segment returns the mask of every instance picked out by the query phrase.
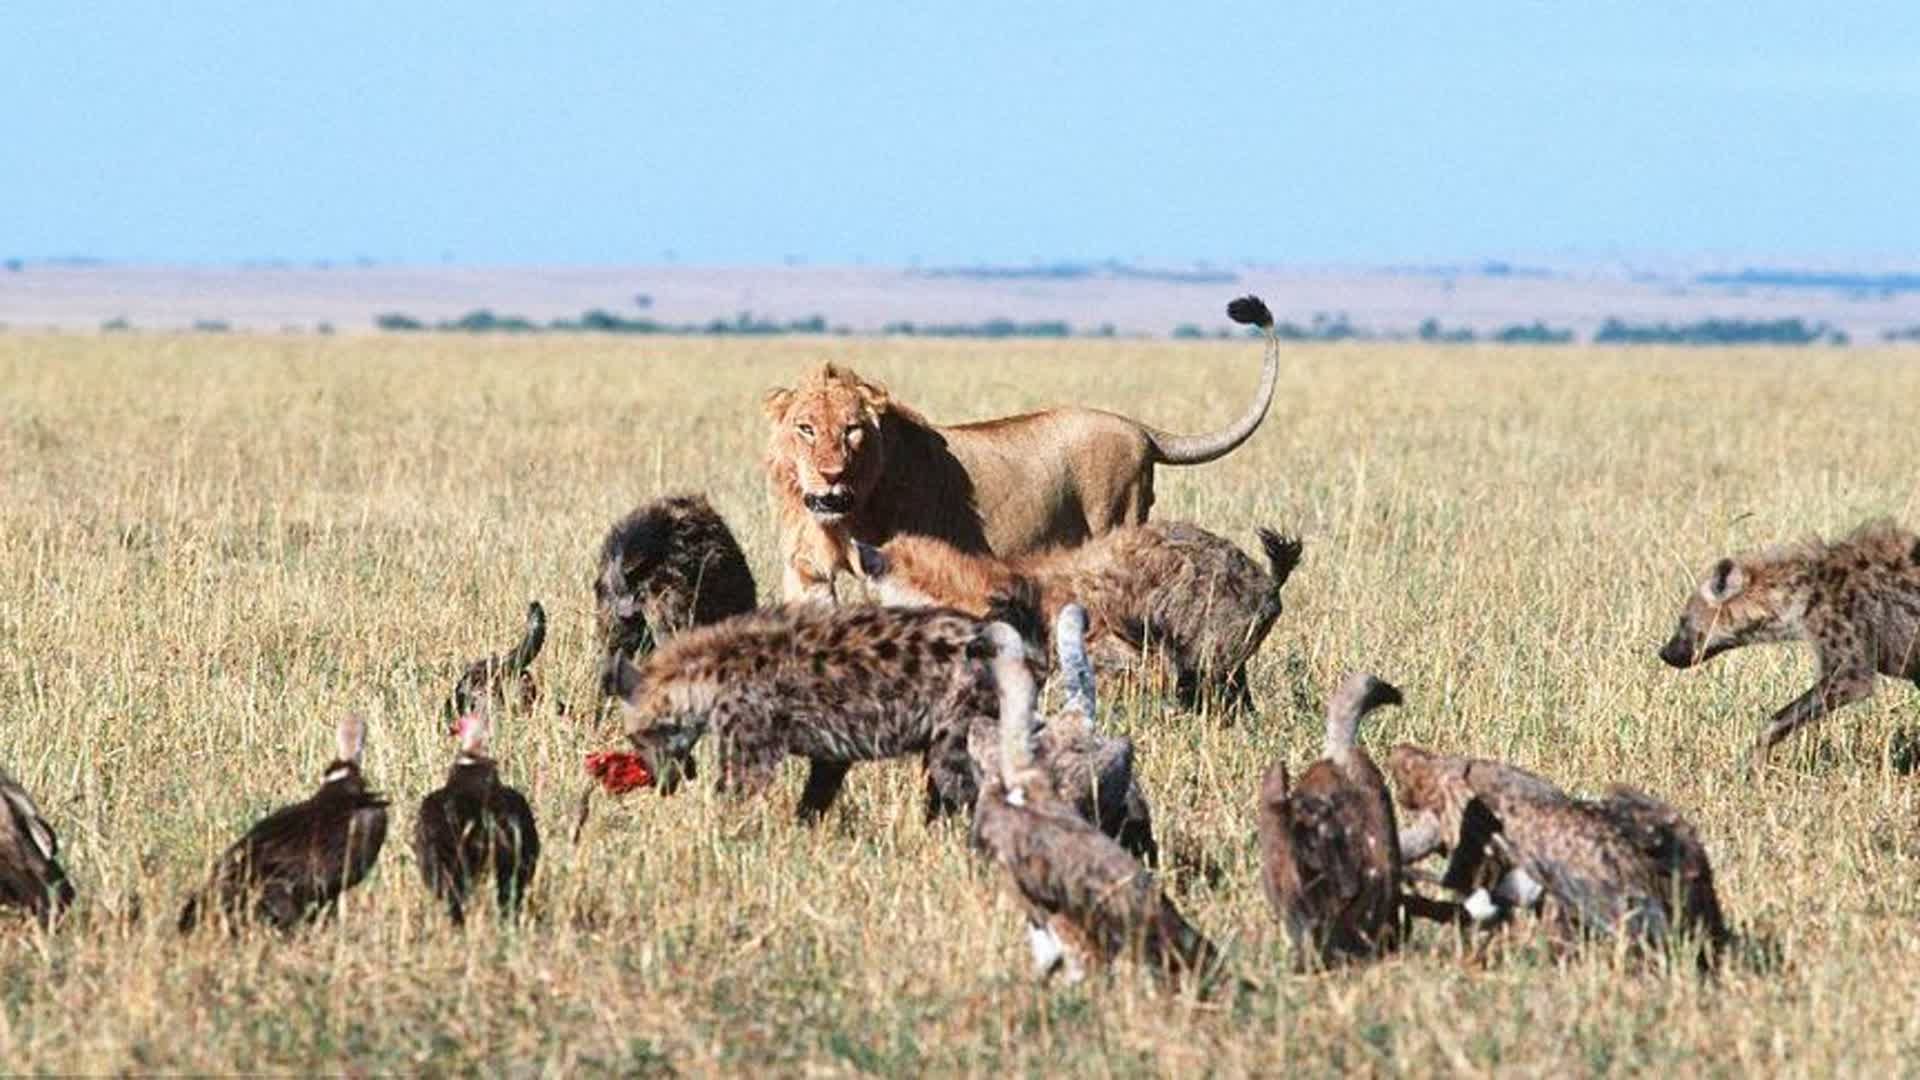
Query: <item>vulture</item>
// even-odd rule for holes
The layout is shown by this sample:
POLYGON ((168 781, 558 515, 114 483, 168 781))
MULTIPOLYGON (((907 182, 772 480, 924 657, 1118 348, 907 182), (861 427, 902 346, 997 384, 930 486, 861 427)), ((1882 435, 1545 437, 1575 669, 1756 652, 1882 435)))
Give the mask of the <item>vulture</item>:
POLYGON ((1257 812, 1265 896, 1290 937, 1298 964, 1329 964, 1373 956, 1397 948, 1401 927, 1400 849, 1393 807, 1382 774, 1356 740, 1359 723, 1372 709, 1402 703, 1401 691, 1371 674, 1348 674, 1327 706, 1324 754, 1293 784, 1284 761, 1275 761, 1263 778, 1257 812))
POLYGON ((1090 822, 1056 789, 1053 777, 1033 756, 1032 734, 1035 688, 1020 634, 1006 623, 993 623, 988 631, 996 650, 992 668, 1000 700, 999 746, 994 769, 985 773, 975 809, 974 837, 1009 878, 1026 912, 1036 969, 1044 978, 1063 968, 1070 982, 1124 954, 1136 958, 1176 985, 1191 978, 1204 989, 1221 964, 1218 950, 1184 918, 1137 859, 1090 822))
POLYGON ((1701 963, 1710 966, 1732 939, 1715 891, 1710 861, 1693 827, 1674 808, 1636 789, 1615 785, 1599 799, 1577 799, 1531 774, 1500 763, 1430 754, 1413 748, 1397 748, 1391 764, 1404 802, 1437 824, 1441 839, 1434 849, 1451 851, 1443 886, 1468 897, 1467 909, 1480 922, 1506 918, 1516 909, 1537 909, 1557 945, 1567 947, 1586 937, 1619 938, 1634 947, 1658 947, 1676 931, 1702 940, 1701 963))
MULTIPOLYGON (((1053 636, 1061 676, 1066 689, 1064 706, 1032 732, 1034 760, 1048 775, 1055 791, 1070 803, 1080 815, 1145 864, 1155 864, 1159 853, 1152 831, 1150 808, 1134 771, 1134 745, 1128 737, 1101 734, 1096 727, 1097 700, 1094 673, 1086 651, 1087 613, 1078 603, 1069 603, 1057 614, 1053 636)), ((985 773, 996 772, 998 732, 994 724, 982 721, 970 731, 969 749, 976 768, 985 773)))
POLYGON ((455 925, 464 925, 466 899, 473 883, 492 873, 500 911, 515 912, 534 874, 541 847, 533 813, 523 794, 500 781, 496 763, 487 753, 492 724, 485 708, 459 717, 454 728, 461 747, 444 785, 422 799, 412 844, 425 884, 447 907, 455 925))
POLYGON ((528 605, 525 630, 522 639, 506 654, 474 661, 463 671, 442 711, 450 721, 473 712, 484 703, 509 704, 509 692, 514 694, 512 701, 522 710, 532 709, 538 697, 538 686, 530 667, 541 652, 546 632, 546 618, 543 606, 536 601, 528 605))
POLYGON ((58 838, 30 796, 12 777, 0 770, 0 837, 0 905, 24 908, 50 928, 74 899, 75 891, 58 859, 58 838))
POLYGON ((200 923, 205 905, 216 903, 232 928, 249 919, 262 920, 285 932, 330 910, 340 893, 361 881, 374 863, 383 844, 387 825, 387 800, 369 790, 360 769, 366 721, 358 715, 348 715, 337 727, 337 757, 327 766, 320 788, 305 801, 282 807, 261 820, 221 855, 204 886, 185 905, 177 923, 180 933, 190 933, 200 923))

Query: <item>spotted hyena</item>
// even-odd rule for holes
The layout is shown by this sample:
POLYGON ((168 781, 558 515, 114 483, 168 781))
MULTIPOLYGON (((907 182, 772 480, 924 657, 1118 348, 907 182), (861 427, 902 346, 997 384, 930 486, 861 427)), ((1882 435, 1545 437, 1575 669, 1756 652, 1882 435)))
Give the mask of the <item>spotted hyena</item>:
POLYGON ((614 525, 603 542, 595 568, 594 588, 598 634, 605 660, 603 673, 610 672, 616 653, 634 661, 677 633, 755 609, 757 588, 745 556, 727 525, 706 498, 696 493, 661 497, 635 510, 614 525))
POLYGON ((1722 558, 1710 569, 1686 605, 1673 636, 1660 651, 1660 658, 1675 668, 1687 668, 1746 644, 1805 640, 1812 643, 1820 663, 1816 685, 1774 714, 1754 755, 1759 759, 1796 729, 1840 707, 1872 696, 1877 673, 1920 683, 1920 538, 1887 520, 1864 523, 1845 539, 1834 542, 1815 541, 1722 558))
POLYGON ((764 791, 787 756, 807 758, 810 769, 798 810, 802 820, 815 820, 831 806, 852 763, 921 754, 928 770, 928 819, 973 805, 978 780, 968 756, 967 733, 975 721, 997 715, 997 697, 989 665, 994 649, 986 622, 948 609, 838 608, 807 604, 760 611, 681 634, 636 665, 618 660, 615 686, 625 705, 628 736, 664 795, 693 773, 692 748, 709 732, 717 739, 722 789, 749 796, 764 791))
POLYGON ((1081 545, 1007 559, 965 553, 935 538, 901 535, 879 548, 857 543, 862 573, 887 605, 943 604, 984 617, 1005 617, 996 600, 1025 594, 1038 606, 1041 624, 1052 621, 1069 602, 1081 603, 1089 615, 1089 645, 1111 658, 1160 646, 1177 671, 1177 695, 1189 709, 1209 696, 1231 707, 1251 707, 1246 665, 1282 611, 1280 591, 1300 561, 1302 543, 1266 529, 1257 531, 1269 566, 1262 568, 1230 541, 1189 523, 1150 523, 1119 529, 1081 545))

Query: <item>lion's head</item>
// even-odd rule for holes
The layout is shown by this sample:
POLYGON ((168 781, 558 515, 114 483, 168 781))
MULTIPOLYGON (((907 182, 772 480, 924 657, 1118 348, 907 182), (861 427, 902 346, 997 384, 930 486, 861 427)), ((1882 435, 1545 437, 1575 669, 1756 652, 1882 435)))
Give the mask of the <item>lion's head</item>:
POLYGON ((769 391, 762 406, 773 425, 766 463, 773 480, 796 495, 804 509, 822 524, 831 524, 860 509, 879 481, 884 463, 880 424, 890 405, 886 390, 833 363, 826 363, 795 387, 769 391))

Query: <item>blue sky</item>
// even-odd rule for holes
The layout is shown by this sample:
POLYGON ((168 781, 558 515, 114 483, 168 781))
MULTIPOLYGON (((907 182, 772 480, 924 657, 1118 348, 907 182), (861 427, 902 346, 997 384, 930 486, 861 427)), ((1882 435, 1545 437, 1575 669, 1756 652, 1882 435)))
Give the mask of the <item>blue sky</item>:
POLYGON ((1920 3, 1556 2, 1141 4, 1105 3, 817 4, 360 3, 85 3, 12 0, 0 13, 0 255, 218 261, 271 257, 517 263, 767 262, 1022 263, 1036 259, 1435 261, 1517 253, 1734 252, 1920 256, 1920 3))

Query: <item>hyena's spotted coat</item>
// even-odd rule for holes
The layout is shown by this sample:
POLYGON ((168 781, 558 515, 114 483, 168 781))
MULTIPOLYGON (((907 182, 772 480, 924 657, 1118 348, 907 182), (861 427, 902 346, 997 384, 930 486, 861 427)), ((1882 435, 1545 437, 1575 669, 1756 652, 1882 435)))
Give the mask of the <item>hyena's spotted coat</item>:
POLYGON ((852 763, 920 754, 928 765, 928 818, 973 805, 978 781, 968 757, 967 734, 972 723, 999 711, 988 662, 994 651, 984 622, 951 610, 797 605, 753 613, 681 634, 635 667, 621 660, 617 679, 628 717, 627 734, 666 794, 692 772, 692 748, 709 731, 718 739, 722 788, 750 796, 764 790, 787 755, 806 758, 811 767, 798 812, 803 819, 814 820, 832 804, 852 763))
POLYGON ((1814 646, 1819 662, 1819 678, 1811 689, 1775 713, 1755 754, 1759 758, 1798 728, 1842 706, 1871 697, 1877 674, 1920 682, 1920 537, 1885 520, 1874 520, 1837 542, 1816 541, 1719 559, 1689 599, 1673 636, 1659 652, 1663 661, 1676 668, 1692 667, 1728 650, 1755 643, 1806 640, 1814 646))

